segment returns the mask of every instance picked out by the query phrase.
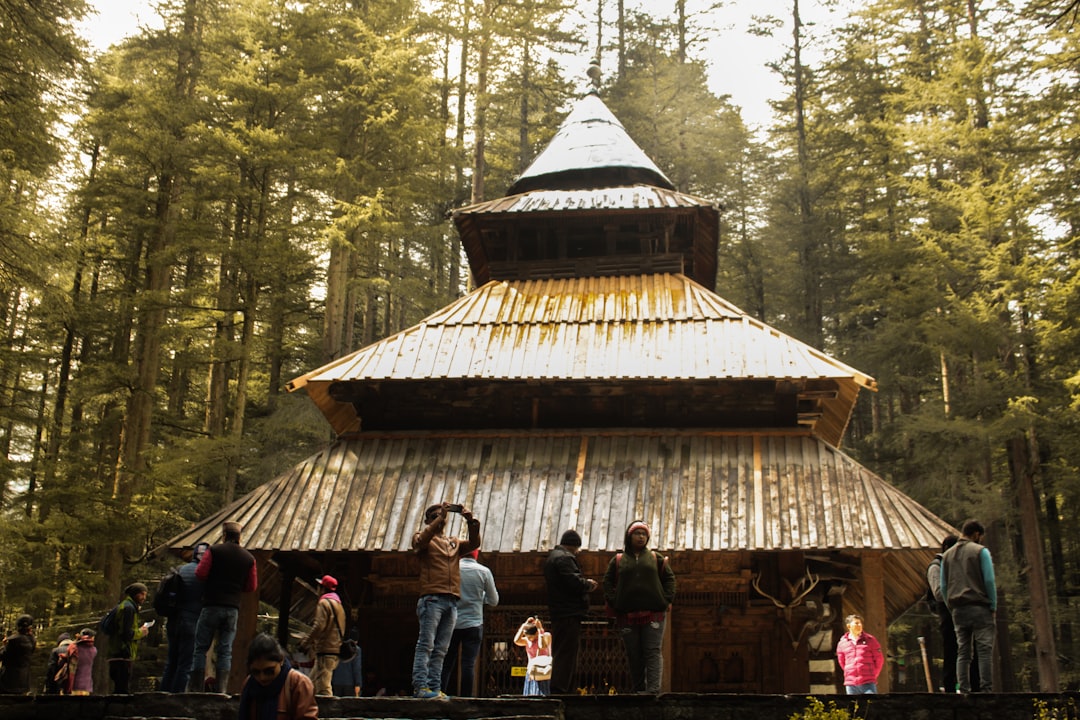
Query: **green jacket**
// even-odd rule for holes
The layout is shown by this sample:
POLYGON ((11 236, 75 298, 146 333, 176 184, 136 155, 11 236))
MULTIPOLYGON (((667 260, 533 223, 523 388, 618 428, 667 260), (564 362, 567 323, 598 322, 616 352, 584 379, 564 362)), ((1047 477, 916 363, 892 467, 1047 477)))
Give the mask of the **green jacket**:
POLYGON ((116 619, 118 631, 108 637, 108 658, 134 660, 137 655, 138 641, 141 637, 139 608, 132 598, 127 597, 117 605, 116 619))
POLYGON ((603 583, 605 600, 616 613, 625 613, 645 611, 654 612, 664 612, 674 599, 676 590, 676 579, 670 564, 652 550, 646 549, 640 555, 624 552, 613 557, 606 571, 603 583))

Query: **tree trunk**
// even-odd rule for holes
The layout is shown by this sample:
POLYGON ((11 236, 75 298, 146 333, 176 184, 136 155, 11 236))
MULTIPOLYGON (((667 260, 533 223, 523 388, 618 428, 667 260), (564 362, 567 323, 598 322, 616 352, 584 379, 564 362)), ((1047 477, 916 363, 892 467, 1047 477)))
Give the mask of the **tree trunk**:
POLYGON ((1011 438, 1008 442, 1009 464, 1020 517, 1020 531, 1023 542, 1025 568, 1021 575, 1030 597, 1036 659, 1039 676, 1039 687, 1041 692, 1059 692, 1057 656, 1045 569, 1045 565, 1035 486, 1035 481, 1039 466, 1037 441, 1032 427, 1026 434, 1011 438))
POLYGON ((814 347, 823 347, 824 339, 820 286, 819 250, 817 243, 810 188, 810 166, 805 115, 807 85, 806 70, 801 61, 802 26, 798 0, 793 0, 793 43, 795 128, 797 140, 797 199, 799 210, 799 228, 798 253, 803 281, 803 310, 804 340, 814 347))

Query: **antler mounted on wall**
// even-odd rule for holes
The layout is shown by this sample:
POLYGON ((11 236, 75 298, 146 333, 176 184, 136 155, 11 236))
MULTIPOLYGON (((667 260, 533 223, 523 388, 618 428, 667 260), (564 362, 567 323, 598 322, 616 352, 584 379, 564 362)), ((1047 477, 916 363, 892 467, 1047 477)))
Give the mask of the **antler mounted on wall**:
POLYGON ((812 573, 807 569, 806 574, 793 584, 786 578, 781 578, 787 588, 790 600, 783 602, 761 589, 760 585, 761 573, 755 574, 751 580, 752 586, 757 593, 771 601, 781 612, 785 620, 784 627, 792 643, 793 650, 798 648, 808 630, 815 628, 820 628, 829 615, 827 606, 823 603, 815 605, 813 617, 806 620, 802 623, 797 636, 793 631, 791 625, 793 609, 802 604, 804 600, 818 585, 821 577, 812 573))

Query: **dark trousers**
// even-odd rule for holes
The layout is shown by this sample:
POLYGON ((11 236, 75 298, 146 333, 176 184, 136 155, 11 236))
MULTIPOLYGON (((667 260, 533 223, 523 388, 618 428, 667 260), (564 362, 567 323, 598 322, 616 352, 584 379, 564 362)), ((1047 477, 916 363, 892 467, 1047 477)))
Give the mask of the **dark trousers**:
POLYGON ((575 679, 581 632, 581 617, 553 618, 551 622, 552 644, 552 674, 550 688, 552 694, 571 694, 575 692, 574 679, 575 679))
POLYGON ((186 691, 191 672, 198 616, 185 613, 178 613, 167 620, 166 629, 168 648, 166 664, 159 689, 164 692, 181 693, 186 691))
POLYGON ((461 660, 460 688, 458 692, 448 694, 463 696, 473 696, 474 688, 475 668, 483 637, 483 626, 469 628, 455 629, 452 634, 446 657, 444 661, 442 673, 442 690, 447 692, 454 687, 453 680, 454 672, 458 663, 458 655, 460 650, 461 660))
MULTIPOLYGON (((945 693, 955 693, 958 685, 957 666, 958 643, 950 610, 944 609, 938 610, 939 623, 943 644, 943 680, 942 685, 945 693)), ((977 652, 974 652, 969 671, 971 688, 980 688, 980 679, 977 652)))
POLYGON ((108 664, 110 678, 113 684, 113 694, 130 694, 130 685, 133 663, 131 660, 117 660, 109 659, 108 664))

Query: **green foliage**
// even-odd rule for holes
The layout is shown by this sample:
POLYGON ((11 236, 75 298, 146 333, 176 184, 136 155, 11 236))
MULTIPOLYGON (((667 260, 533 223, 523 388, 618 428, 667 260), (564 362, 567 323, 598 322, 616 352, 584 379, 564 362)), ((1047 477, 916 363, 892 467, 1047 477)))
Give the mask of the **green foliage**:
POLYGON ((851 711, 845 708, 837 707, 835 701, 829 701, 827 706, 815 697, 811 696, 807 698, 808 702, 807 708, 803 712, 793 713, 788 720, 850 720, 854 717, 858 717, 858 702, 854 703, 851 711))

